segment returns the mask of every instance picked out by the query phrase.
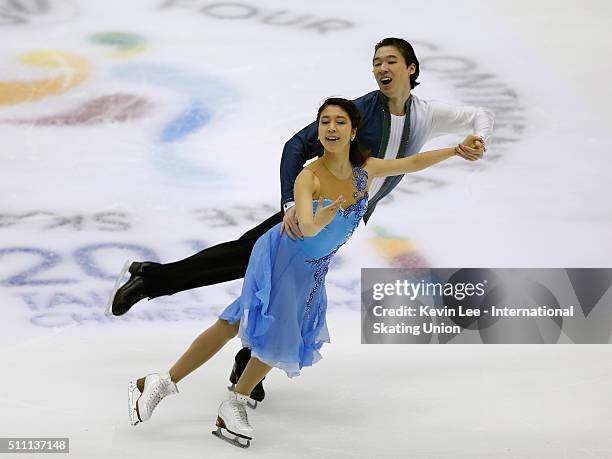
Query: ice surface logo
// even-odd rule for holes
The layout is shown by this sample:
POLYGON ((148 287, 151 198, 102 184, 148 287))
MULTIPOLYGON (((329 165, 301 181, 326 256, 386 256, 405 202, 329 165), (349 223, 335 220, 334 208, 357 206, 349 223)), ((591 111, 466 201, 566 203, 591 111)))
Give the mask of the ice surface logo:
POLYGON ((27 25, 52 25, 65 22, 77 15, 78 11, 77 7, 70 1, 66 0, 0 0, 0 27, 27 25))
MULTIPOLYGON (((216 109, 234 98, 234 90, 218 78, 157 63, 141 63, 135 64, 123 63, 112 68, 112 76, 138 87, 161 88, 173 92, 188 104, 178 115, 164 123, 157 131, 156 137, 152 139, 149 158, 165 182, 175 185, 194 187, 208 186, 222 178, 218 172, 180 156, 175 148, 178 142, 203 128, 211 119, 216 109)), ((87 58, 73 53, 51 50, 27 52, 17 57, 22 65, 46 69, 52 72, 59 70, 59 75, 37 79, 0 82, 0 106, 10 106, 37 101, 71 92, 90 77, 91 65, 87 58)), ((150 97, 129 93, 113 93, 93 97, 66 111, 44 116, 0 118, 2 124, 33 126, 86 126, 116 123, 124 123, 146 117, 154 112, 155 102, 150 97)), ((116 32, 95 33, 89 37, 91 43, 112 49, 110 57, 114 59, 126 59, 146 51, 147 46, 145 38, 134 34, 116 32)))

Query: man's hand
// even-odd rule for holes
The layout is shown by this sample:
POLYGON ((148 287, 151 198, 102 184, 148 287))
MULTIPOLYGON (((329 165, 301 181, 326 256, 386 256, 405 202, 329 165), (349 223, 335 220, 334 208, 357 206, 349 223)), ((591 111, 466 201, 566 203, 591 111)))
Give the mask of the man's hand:
POLYGON ((455 148, 455 153, 460 156, 469 161, 473 161, 481 159, 484 153, 485 149, 485 143, 483 139, 479 136, 469 135, 464 141, 455 148))
POLYGON ((296 206, 294 205, 286 211, 280 229, 280 233, 282 237, 283 231, 294 241, 296 236, 303 241, 303 235, 298 226, 298 221, 296 213, 296 206))

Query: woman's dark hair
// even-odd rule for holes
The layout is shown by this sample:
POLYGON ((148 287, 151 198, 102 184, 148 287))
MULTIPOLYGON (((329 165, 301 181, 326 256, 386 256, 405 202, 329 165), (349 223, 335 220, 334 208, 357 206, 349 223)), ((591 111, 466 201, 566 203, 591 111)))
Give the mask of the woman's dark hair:
POLYGON ((419 77, 419 62, 412 46, 409 42, 400 38, 390 37, 382 40, 375 45, 375 53, 380 47, 389 46, 393 46, 399 50, 405 60, 406 66, 410 66, 411 64, 415 64, 416 70, 410 77, 410 84, 413 90, 417 85, 421 84, 415 80, 419 77))
MULTIPOLYGON (((318 110, 317 115, 317 125, 320 119, 322 111, 329 106, 337 106, 347 113, 351 122, 351 127, 354 129, 359 130, 361 122, 361 115, 358 108, 352 101, 342 98, 337 98, 333 97, 325 100, 318 110)), ((353 166, 362 166, 368 157, 369 157, 370 151, 363 146, 356 138, 350 143, 349 160, 353 166)), ((323 147, 319 141, 317 141, 318 147, 319 148, 318 155, 319 157, 323 155, 323 147)))

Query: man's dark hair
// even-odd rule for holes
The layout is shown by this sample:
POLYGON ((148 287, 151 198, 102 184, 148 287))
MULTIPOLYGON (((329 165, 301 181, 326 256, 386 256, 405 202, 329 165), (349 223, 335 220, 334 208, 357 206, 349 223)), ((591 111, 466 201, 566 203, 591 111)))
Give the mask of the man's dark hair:
POLYGON ((411 90, 421 83, 416 81, 419 75, 419 62, 412 46, 409 42, 400 38, 390 37, 382 40, 375 45, 375 53, 381 47, 388 46, 392 46, 398 49, 402 55, 406 63, 406 67, 414 63, 416 68, 415 72, 410 77, 411 90))
MULTIPOLYGON (((336 98, 332 97, 325 100, 318 110, 316 119, 318 124, 323 110, 328 106, 337 106, 347 113, 351 122, 351 128, 359 130, 361 122, 361 115, 359 110, 353 102, 347 99, 341 98, 336 98)), ((350 144, 349 160, 353 166, 362 166, 368 157, 369 157, 370 151, 364 147, 361 143, 357 141, 357 136, 350 144)), ((321 143, 317 142, 319 147, 318 156, 323 156, 323 149, 321 143)))

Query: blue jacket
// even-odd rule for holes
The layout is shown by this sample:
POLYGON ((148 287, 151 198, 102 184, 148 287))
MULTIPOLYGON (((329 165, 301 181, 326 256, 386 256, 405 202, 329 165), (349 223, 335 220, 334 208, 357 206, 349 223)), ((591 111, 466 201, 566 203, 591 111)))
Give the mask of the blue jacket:
MULTIPOLYGON (((355 138, 371 151, 371 156, 380 158, 384 156, 389 138, 390 126, 390 115, 387 103, 387 98, 380 91, 376 90, 354 100, 362 115, 362 123, 355 138)), ((294 186, 295 180, 308 160, 315 158, 321 150, 317 135, 317 125, 315 121, 297 133, 285 144, 282 155, 280 168, 281 184, 281 208, 284 203, 294 200, 294 186)), ((407 141, 410 129, 409 117, 411 96, 406 103, 406 112, 407 116, 397 158, 410 155, 406 151, 407 141)), ((376 201, 370 200, 364 221, 368 220, 378 201, 392 190, 404 175, 396 177, 396 182, 389 187, 386 181, 377 197, 376 201)))
MULTIPOLYGON (((427 141, 432 137, 449 133, 458 133, 469 134, 475 132, 486 140, 492 131, 494 115, 489 110, 473 106, 458 107, 436 102, 423 101, 413 94, 407 100, 405 109, 406 117, 399 147, 397 158, 405 157, 419 152, 427 141)), ((377 89, 353 101, 362 114, 362 122, 357 132, 357 140, 370 150, 372 157, 383 158, 386 151, 390 135, 391 117, 388 107, 388 98, 377 89)), ((281 187, 281 205, 294 200, 294 182, 306 162, 318 156, 322 149, 317 137, 317 123, 313 122, 293 136, 284 146, 280 167, 281 187)), ((404 176, 386 177, 382 186, 374 196, 370 196, 367 213, 363 216, 366 223, 380 200, 393 190, 404 176)))

